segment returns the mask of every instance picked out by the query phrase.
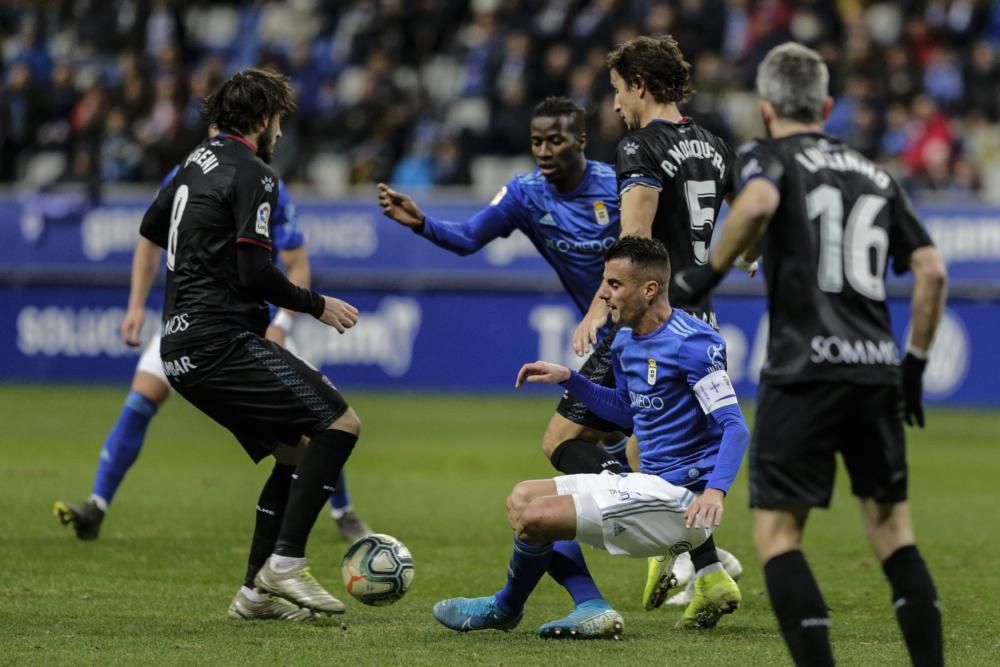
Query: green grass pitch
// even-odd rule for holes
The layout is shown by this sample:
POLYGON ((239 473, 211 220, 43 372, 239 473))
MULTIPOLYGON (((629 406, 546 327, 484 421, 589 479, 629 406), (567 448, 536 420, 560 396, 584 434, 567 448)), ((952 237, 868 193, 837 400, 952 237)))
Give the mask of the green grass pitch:
MULTIPOLYGON (((535 637, 538 625, 569 611, 569 597, 551 581, 544 581, 530 601, 522 624, 515 631, 456 634, 435 623, 430 605, 445 596, 489 594, 502 583, 511 542, 504 511, 504 496, 516 481, 553 475, 539 448, 540 436, 558 396, 522 398, 351 394, 364 423, 361 442, 347 469, 355 505, 376 530, 398 536, 412 549, 416 565, 414 589, 394 607, 367 608, 349 598, 340 580, 339 561, 346 548, 325 512, 309 544, 315 575, 349 605, 342 618, 303 625, 230 621, 224 613, 242 579, 257 493, 270 466, 252 466, 230 435, 175 396, 152 423, 146 447, 117 496, 98 542, 81 543, 50 515, 56 498, 79 501, 88 493, 99 448, 120 407, 124 388, 0 386, 0 664, 408 665, 478 664, 487 665, 780 665, 790 663, 769 608, 758 564, 752 553, 745 477, 733 489, 716 541, 742 558, 744 608, 707 633, 676 630, 677 607, 644 612, 639 605, 646 563, 585 549, 592 569, 608 600, 625 616, 626 628, 623 642, 546 642, 535 637)), ((1000 649, 996 603, 1000 597, 1000 524, 997 520, 1000 421, 996 413, 932 410, 926 431, 910 431, 911 492, 918 537, 942 595, 948 658, 952 665, 996 665, 1000 649)), ((805 547, 832 611, 836 655, 842 665, 903 665, 907 662, 879 566, 861 538, 857 513, 841 470, 833 509, 813 515, 805 547)))

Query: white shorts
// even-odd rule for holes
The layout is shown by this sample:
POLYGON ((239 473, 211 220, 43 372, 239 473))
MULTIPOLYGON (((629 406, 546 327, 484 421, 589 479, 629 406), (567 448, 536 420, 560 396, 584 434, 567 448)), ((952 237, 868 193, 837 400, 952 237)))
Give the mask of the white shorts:
POLYGON ((141 355, 136 368, 136 372, 143 372, 151 375, 157 378, 165 384, 169 389, 170 385, 166 376, 160 354, 160 345, 161 337, 158 332, 149 342, 141 355))
POLYGON ((558 495, 569 495, 573 497, 577 515, 577 541, 603 549, 614 555, 626 555, 636 557, 675 555, 700 546, 713 532, 709 529, 689 529, 685 527, 685 511, 697 496, 693 492, 669 483, 657 476, 641 473, 618 474, 606 471, 599 474, 578 474, 554 478, 558 495))

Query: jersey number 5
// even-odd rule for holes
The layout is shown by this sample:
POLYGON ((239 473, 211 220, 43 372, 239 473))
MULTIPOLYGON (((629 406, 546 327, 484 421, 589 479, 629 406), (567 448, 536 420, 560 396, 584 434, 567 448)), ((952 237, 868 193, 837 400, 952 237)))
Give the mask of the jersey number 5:
POLYGON ((189 190, 188 185, 180 185, 175 194, 172 204, 167 246, 167 268, 172 271, 174 267, 175 256, 176 252, 179 227, 188 200, 189 190))
POLYGON ((846 226, 843 222, 844 206, 841 190, 829 185, 819 185, 806 196, 807 213, 810 220, 819 218, 819 250, 818 285, 824 292, 842 293, 845 276, 853 289, 863 296, 879 301, 885 301, 884 274, 889 242, 887 231, 874 223, 887 201, 885 197, 867 194, 859 197, 849 213, 846 226))
POLYGON ((687 201, 692 231, 692 245, 696 264, 702 265, 708 261, 708 257, 715 217, 714 201, 716 193, 716 181, 685 181, 685 197, 687 201), (702 198, 710 199, 707 207, 702 206, 702 198))

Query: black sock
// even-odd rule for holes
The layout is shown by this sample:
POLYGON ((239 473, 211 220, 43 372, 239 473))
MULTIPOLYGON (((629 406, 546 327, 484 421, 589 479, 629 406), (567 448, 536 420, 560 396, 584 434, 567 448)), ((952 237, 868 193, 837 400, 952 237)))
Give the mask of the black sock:
POLYGON ((943 665, 942 623, 937 592, 929 572, 916 546, 908 545, 898 549, 889 556, 881 566, 891 585, 893 606, 913 665, 918 667, 943 665))
POLYGON ((802 552, 794 550, 772 558, 764 566, 765 580, 774 612, 794 662, 797 666, 822 667, 835 665, 829 637, 830 620, 825 602, 802 552))
POLYGON ((340 430, 326 430, 313 436, 298 465, 293 476, 286 513, 281 525, 274 553, 289 557, 304 557, 307 540, 318 515, 335 488, 337 479, 357 440, 356 435, 340 430))
POLYGON ((558 470, 566 474, 597 474, 607 470, 617 473, 622 471, 620 463, 599 444, 585 440, 568 440, 559 444, 552 453, 550 460, 553 466, 558 470))
POLYGON ((249 588, 254 588, 254 578, 274 549, 289 497, 289 491, 295 466, 276 463, 271 474, 264 484, 256 506, 256 515, 255 528, 252 540, 244 584, 249 588))
POLYGON ((696 572, 711 564, 720 562, 716 549, 714 540, 714 536, 709 536, 704 543, 690 551, 693 566, 696 572))

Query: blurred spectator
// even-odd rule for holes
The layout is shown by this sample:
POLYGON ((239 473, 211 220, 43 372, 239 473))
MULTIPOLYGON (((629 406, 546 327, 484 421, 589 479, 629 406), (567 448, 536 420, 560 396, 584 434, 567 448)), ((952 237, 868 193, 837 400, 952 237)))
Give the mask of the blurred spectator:
POLYGON ((900 171, 909 187, 938 194, 979 192, 989 198, 1000 181, 1000 4, 977 0, 923 0, 901 3, 888 0, 506 0, 300 0, 290 3, 160 0, 57 0, 43 3, 5 3, 0 13, 0 38, 4 85, 0 91, 0 180, 23 179, 38 155, 65 166, 58 183, 157 180, 205 134, 198 109, 203 97, 236 69, 251 66, 271 67, 287 73, 298 92, 299 111, 285 121, 275 165, 291 181, 343 173, 357 185, 388 178, 416 187, 470 183, 474 160, 483 154, 523 158, 531 109, 544 95, 567 95, 588 110, 589 156, 612 161, 624 128, 613 110, 604 56, 613 45, 642 33, 671 32, 692 64, 696 93, 683 110, 735 145, 760 126, 752 93, 757 65, 769 48, 790 38, 815 47, 828 62, 836 105, 827 127, 868 156, 900 171), (338 163, 333 171, 310 167, 338 163))

